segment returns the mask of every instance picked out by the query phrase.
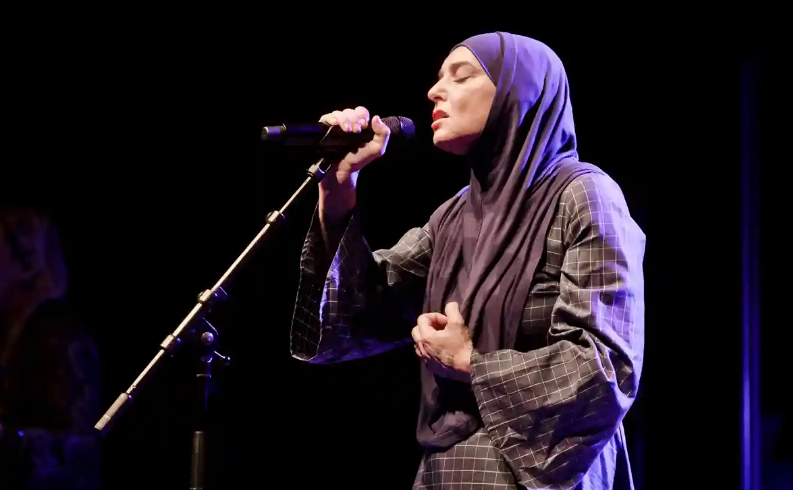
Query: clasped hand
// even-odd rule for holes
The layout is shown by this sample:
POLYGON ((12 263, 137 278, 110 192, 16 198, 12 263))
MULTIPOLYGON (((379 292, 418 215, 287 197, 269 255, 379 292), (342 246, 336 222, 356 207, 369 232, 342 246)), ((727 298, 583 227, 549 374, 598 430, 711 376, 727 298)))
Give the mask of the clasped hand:
POLYGON ((440 376, 459 381, 470 383, 470 358, 473 351, 473 346, 468 329, 460 313, 458 303, 452 302, 446 305, 444 313, 425 313, 418 317, 417 324, 412 331, 416 354, 425 362, 432 372, 440 376))

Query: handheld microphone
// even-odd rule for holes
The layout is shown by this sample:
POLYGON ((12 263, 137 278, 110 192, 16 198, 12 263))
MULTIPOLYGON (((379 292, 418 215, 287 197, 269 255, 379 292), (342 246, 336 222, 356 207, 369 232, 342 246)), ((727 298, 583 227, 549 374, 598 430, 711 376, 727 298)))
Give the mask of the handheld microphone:
MULTIPOLYGON (((265 126, 260 133, 263 141, 291 146, 316 146, 324 148, 356 148, 372 140, 375 132, 369 126, 358 133, 350 132, 345 132, 339 127, 320 122, 313 123, 293 124, 285 124, 274 126, 265 126)), ((381 119, 391 130, 389 144, 404 142, 412 139, 415 135, 415 125, 410 119, 399 116, 385 117, 381 119)))

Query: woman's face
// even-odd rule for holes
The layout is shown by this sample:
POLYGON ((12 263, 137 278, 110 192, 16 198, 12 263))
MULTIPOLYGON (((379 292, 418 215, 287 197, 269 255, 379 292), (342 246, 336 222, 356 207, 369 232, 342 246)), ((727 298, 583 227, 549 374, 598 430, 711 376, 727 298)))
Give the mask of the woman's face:
POLYGON ((433 142, 439 148, 455 155, 464 155, 480 135, 486 124, 496 91, 496 87, 471 51, 461 46, 452 51, 444 62, 439 73, 439 81, 428 91, 428 97, 434 104, 432 127, 434 131, 433 142))

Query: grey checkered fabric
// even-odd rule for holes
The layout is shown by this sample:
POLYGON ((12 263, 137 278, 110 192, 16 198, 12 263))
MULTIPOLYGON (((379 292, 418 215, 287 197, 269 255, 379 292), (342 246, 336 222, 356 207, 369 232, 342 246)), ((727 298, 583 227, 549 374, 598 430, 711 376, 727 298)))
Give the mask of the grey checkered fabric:
MULTIPOLYGON (((466 440, 445 451, 424 454, 413 488, 438 490, 540 488, 545 489, 604 489, 633 488, 621 420, 635 399, 642 368, 644 336, 644 291, 642 266, 646 236, 631 217, 621 190, 610 177, 589 173, 574 180, 562 194, 547 240, 545 263, 537 274, 524 314, 519 344, 510 349, 472 355, 472 385, 484 427, 466 440)), ((421 311, 425 282, 434 244, 427 227, 411 229, 390 249, 372 252, 360 232, 357 216, 351 218, 331 259, 315 215, 301 255, 301 277, 291 332, 291 353, 295 358, 314 363, 331 363, 371 356, 412 342, 410 332, 421 311)))

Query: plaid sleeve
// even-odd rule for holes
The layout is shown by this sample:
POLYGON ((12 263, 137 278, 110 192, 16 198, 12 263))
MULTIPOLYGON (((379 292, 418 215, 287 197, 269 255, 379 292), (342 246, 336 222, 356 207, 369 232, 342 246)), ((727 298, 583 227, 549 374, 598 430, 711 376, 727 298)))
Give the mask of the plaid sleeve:
POLYGON ((504 350, 472 356, 472 385, 484 423, 494 443, 503 453, 522 484, 532 488, 569 489, 577 484, 618 429, 637 392, 642 365, 644 337, 643 262, 645 236, 630 216, 621 189, 607 176, 590 174, 576 179, 564 192, 558 208, 562 216, 565 254, 561 274, 559 295, 554 307, 547 347, 528 352, 504 350))
POLYGON ((323 238, 318 216, 315 212, 302 252, 300 264, 301 275, 291 329, 290 347, 292 356, 298 359, 315 363, 332 363, 372 356, 411 342, 410 332, 420 314, 432 248, 432 243, 427 226, 412 229, 405 233, 393 248, 372 252, 362 234, 357 215, 352 215, 333 257, 329 257, 323 238))

